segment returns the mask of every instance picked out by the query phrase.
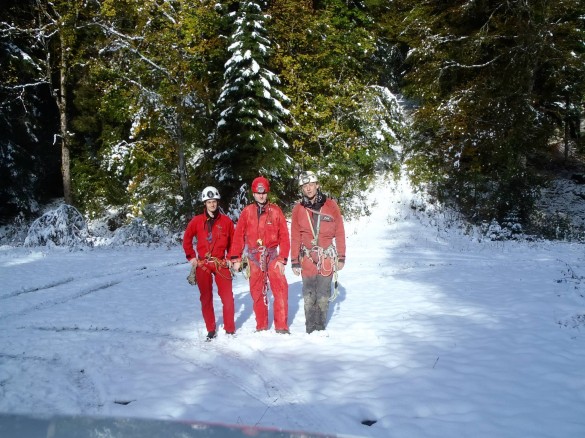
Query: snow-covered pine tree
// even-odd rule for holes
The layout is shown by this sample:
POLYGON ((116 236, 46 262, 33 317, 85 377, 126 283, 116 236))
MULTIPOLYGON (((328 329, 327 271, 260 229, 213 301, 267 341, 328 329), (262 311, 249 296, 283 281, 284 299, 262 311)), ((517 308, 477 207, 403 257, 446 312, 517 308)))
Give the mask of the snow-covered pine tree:
POLYGON ((280 82, 279 77, 267 68, 271 43, 267 36, 266 23, 270 16, 263 13, 264 1, 240 1, 237 13, 230 13, 234 19, 234 28, 228 49, 231 56, 225 65, 224 82, 217 104, 219 115, 218 128, 213 159, 216 178, 220 181, 222 186, 238 188, 242 181, 249 182, 259 174, 269 177, 274 185, 277 193, 279 181, 283 181, 283 175, 290 175, 290 159, 287 153, 288 145, 284 137, 289 112, 285 107, 291 100, 276 87, 280 82))
POLYGON ((244 208, 250 201, 247 196, 249 187, 248 184, 244 183, 233 197, 230 203, 226 214, 236 224, 240 216, 241 212, 244 208))

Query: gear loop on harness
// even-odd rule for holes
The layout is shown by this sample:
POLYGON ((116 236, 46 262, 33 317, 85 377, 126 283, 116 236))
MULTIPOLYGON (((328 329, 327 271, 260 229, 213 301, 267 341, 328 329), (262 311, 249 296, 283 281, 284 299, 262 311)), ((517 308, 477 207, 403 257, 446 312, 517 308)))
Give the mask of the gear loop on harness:
POLYGON ((211 263, 215 265, 217 275, 221 276, 222 278, 230 280, 233 278, 231 270, 229 276, 225 276, 221 271, 220 268, 229 268, 227 261, 224 259, 220 259, 216 257, 213 257, 208 253, 204 259, 198 259, 197 263, 197 267, 198 267, 209 272, 209 269, 206 267, 207 263, 211 263))
POLYGON ((247 250, 249 255, 248 260, 253 262, 260 269, 263 274, 264 278, 264 284, 262 293, 264 298, 264 303, 268 308, 268 290, 269 286, 268 275, 268 267, 271 262, 277 257, 277 247, 269 248, 262 245, 252 249, 247 250))
POLYGON ((331 302, 335 300, 339 294, 338 287, 338 266, 337 268, 338 260, 338 254, 335 246, 332 243, 328 248, 324 248, 315 245, 310 249, 302 245, 301 248, 301 253, 302 257, 308 257, 316 266, 318 274, 326 277, 333 274, 334 287, 334 291, 329 300, 331 302), (331 264, 328 269, 325 265, 325 260, 330 260, 331 264))

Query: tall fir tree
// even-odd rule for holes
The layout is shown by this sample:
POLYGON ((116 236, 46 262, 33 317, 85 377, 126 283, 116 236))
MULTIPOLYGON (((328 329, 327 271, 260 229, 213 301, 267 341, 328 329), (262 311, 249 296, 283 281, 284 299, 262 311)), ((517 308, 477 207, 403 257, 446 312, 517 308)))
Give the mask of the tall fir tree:
POLYGON ((237 12, 229 13, 234 18, 234 28, 228 49, 231 56, 225 65, 224 83, 217 102, 219 119, 212 157, 214 164, 214 175, 229 195, 234 194, 243 182, 250 182, 251 179, 260 174, 270 178, 277 190, 285 176, 290 175, 290 158, 287 152, 288 144, 285 138, 290 113, 286 107, 290 102, 289 98, 276 87, 281 83, 279 77, 267 68, 268 59, 271 54, 271 42, 268 37, 266 26, 269 16, 262 11, 266 4, 262 1, 241 1, 237 12))

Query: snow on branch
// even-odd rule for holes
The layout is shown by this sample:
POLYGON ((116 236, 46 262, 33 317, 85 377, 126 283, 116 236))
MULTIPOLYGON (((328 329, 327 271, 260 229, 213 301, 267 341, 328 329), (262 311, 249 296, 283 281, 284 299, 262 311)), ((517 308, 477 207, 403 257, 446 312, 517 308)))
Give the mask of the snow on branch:
POLYGON ((87 226, 83 217, 77 209, 71 205, 63 204, 56 209, 48 212, 33 222, 24 241, 24 246, 68 246, 72 247, 87 244, 88 231, 87 226))

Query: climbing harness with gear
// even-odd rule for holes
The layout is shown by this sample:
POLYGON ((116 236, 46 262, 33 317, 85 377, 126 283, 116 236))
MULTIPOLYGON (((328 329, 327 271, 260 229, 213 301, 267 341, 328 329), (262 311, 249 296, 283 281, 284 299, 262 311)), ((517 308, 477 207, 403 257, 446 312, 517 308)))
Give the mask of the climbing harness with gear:
MULTIPOLYGON (((207 266, 207 264, 213 264, 215 267, 215 273, 225 279, 231 280, 233 278, 233 274, 226 260, 211 256, 214 247, 216 242, 213 238, 213 225, 218 219, 217 215, 212 217, 207 217, 205 224, 207 232, 208 251, 203 258, 199 258, 197 261, 197 267, 211 273, 210 269, 207 266), (229 274, 225 275, 220 269, 225 268, 229 269, 229 274)), ((189 284, 196 285, 196 278, 195 267, 192 267, 191 272, 187 278, 189 284)), ((219 199, 219 195, 214 187, 208 187, 209 191, 209 199, 219 199)))
POLYGON ((196 266, 208 272, 211 272, 207 266, 207 264, 211 264, 215 265, 215 273, 225 279, 232 280, 232 274, 227 262, 225 259, 220 259, 216 257, 213 257, 208 253, 204 259, 199 259, 196 266), (229 276, 224 275, 221 271, 221 268, 228 268, 229 276))
POLYGON ((338 287, 338 254, 335 246, 332 244, 327 248, 323 248, 318 245, 318 241, 321 219, 328 222, 333 220, 330 216, 315 210, 305 207, 309 224, 314 238, 311 240, 312 248, 310 249, 303 245, 301 248, 301 255, 309 258, 316 266, 318 274, 326 277, 333 274, 334 290, 329 299, 330 302, 334 301, 339 294, 338 287), (317 218, 315 226, 313 226, 313 220, 309 212, 316 214, 317 218), (327 261, 331 264, 327 268, 327 261))
POLYGON ((338 254, 335 246, 332 244, 327 248, 325 249, 316 245, 310 249, 303 245, 301 248, 301 255, 310 259, 316 266, 318 274, 326 277, 333 274, 334 290, 332 295, 330 296, 329 301, 331 302, 335 300, 339 294, 338 287, 338 254))
POLYGON ((212 273, 207 266, 208 263, 215 265, 215 273, 225 279, 231 280, 233 277, 233 273, 231 269, 226 260, 222 260, 218 258, 208 255, 203 259, 199 259, 197 262, 197 266, 192 266, 189 274, 187 280, 190 285, 197 285, 196 276, 196 268, 200 268, 203 270, 212 273), (229 277, 222 273, 221 268, 229 268, 229 277))
MULTIPOLYGON (((262 292, 264 300, 265 305, 268 306, 268 291, 269 287, 268 272, 268 267, 270 263, 276 258, 277 254, 277 248, 267 248, 264 246, 257 246, 259 247, 249 250, 248 261, 253 263, 260 269, 263 274, 264 278, 263 290, 262 292)), ((262 243, 261 239, 259 239, 257 243, 262 243)))

